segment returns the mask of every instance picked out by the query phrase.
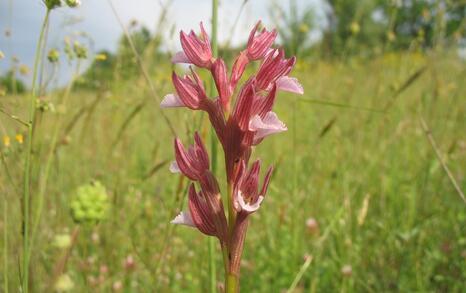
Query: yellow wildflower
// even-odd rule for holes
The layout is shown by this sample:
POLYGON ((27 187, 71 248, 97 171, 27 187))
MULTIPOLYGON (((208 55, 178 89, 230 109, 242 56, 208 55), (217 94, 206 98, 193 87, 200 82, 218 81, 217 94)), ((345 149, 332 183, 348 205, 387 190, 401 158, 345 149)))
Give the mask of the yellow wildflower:
POLYGON ((98 54, 95 56, 95 60, 98 61, 105 61, 107 59, 107 55, 102 53, 103 54, 98 54))
POLYGON ((299 27, 299 31, 303 33, 307 33, 309 30, 309 26, 305 23, 301 23, 299 27))
POLYGON ((4 53, 0 50, 0 60, 4 58, 5 57, 4 53))
POLYGON ((388 41, 392 42, 395 41, 396 37, 396 35, 393 31, 389 31, 388 33, 387 31, 387 37, 388 41))
POLYGON ((350 29, 351 33, 355 35, 359 33, 360 31, 360 24, 359 26, 358 22, 354 21, 350 24, 350 29))
POLYGON ((71 291, 74 287, 74 283, 68 274, 62 274, 58 279, 55 284, 55 290, 59 292, 64 292, 71 291))
POLYGON ((3 138, 3 143, 5 147, 9 147, 10 145, 10 137, 6 135, 4 135, 3 138))
POLYGON ((19 144, 23 144, 24 140, 24 138, 22 134, 16 134, 15 138, 16 140, 19 144))

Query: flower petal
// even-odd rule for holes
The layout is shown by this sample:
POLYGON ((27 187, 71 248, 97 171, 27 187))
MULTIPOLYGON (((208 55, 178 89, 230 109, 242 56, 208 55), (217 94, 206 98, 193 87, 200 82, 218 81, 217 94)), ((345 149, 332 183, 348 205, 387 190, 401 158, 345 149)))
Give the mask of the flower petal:
POLYGON ((172 161, 169 167, 169 171, 172 173, 181 173, 181 170, 180 170, 178 165, 176 161, 177 160, 173 161, 172 161))
POLYGON ((160 105, 161 108, 181 107, 183 107, 185 106, 181 99, 177 95, 173 94, 167 94, 163 99, 160 105))
POLYGON ((303 95, 304 91, 302 86, 296 78, 293 78, 288 76, 284 76, 280 78, 279 78, 276 83, 277 85, 277 89, 294 93, 303 95))
POLYGON ((190 213, 189 210, 186 212, 181 212, 169 223, 184 225, 192 227, 196 227, 193 221, 190 213))
POLYGON ((256 131, 254 139, 255 144, 265 137, 277 133, 282 132, 287 130, 286 126, 283 122, 279 120, 277 116, 274 112, 271 111, 266 113, 263 119, 258 115, 256 115, 249 121, 249 131, 256 131))
POLYGON ((263 201, 264 197, 260 195, 257 200, 254 204, 247 203, 245 202, 241 191, 238 191, 238 193, 237 197, 238 203, 242 210, 247 212, 250 213, 254 212, 259 209, 260 206, 262 201, 263 201))
POLYGON ((188 58, 184 51, 178 51, 172 58, 172 63, 189 63, 190 65, 191 61, 188 58))

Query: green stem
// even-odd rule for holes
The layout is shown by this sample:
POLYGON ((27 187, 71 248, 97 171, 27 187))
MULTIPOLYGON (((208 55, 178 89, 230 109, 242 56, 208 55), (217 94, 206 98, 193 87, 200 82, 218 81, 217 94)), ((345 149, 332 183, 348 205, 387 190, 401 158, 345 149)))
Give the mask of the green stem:
POLYGON ((235 275, 231 274, 227 274, 225 288, 225 292, 228 293, 238 293, 239 291, 239 278, 235 275))
POLYGON ((44 34, 49 19, 50 11, 51 10, 47 9, 43 22, 35 54, 35 59, 34 63, 30 103, 29 108, 29 121, 28 128, 27 145, 25 157, 24 178, 23 210, 23 255, 22 280, 22 292, 25 293, 29 292, 29 237, 29 212, 30 190, 31 157, 32 153, 33 135, 33 125, 35 117, 36 89, 36 83, 40 58, 41 60, 41 48, 44 41, 44 34))
MULTIPOLYGON (((56 122, 49 151, 47 155, 44 172, 40 179, 38 199, 37 212, 33 220, 33 225, 31 233, 31 243, 35 243, 34 242, 37 232, 38 226, 39 226, 44 204, 44 198, 51 166, 53 155, 56 149, 61 121, 62 116, 59 112, 56 122)), ((75 82, 79 76, 80 66, 80 60, 78 59, 75 72, 66 89, 61 102, 62 106, 66 106, 69 97, 73 86, 75 82)), ((29 246, 29 255, 31 255, 32 250, 32 246, 29 246)))
POLYGON ((8 293, 8 221, 7 223, 8 217, 7 218, 8 209, 8 201, 6 197, 6 195, 4 195, 4 293, 8 293))
MULTIPOLYGON (((217 290, 216 266, 215 257, 215 238, 209 236, 208 241, 210 275, 210 292, 215 293, 217 290)), ((217 36, 218 14, 218 0, 212 0, 212 51, 214 57, 217 56, 218 47, 217 44, 217 36)), ((217 144, 215 132, 212 128, 210 133, 211 147, 212 171, 215 176, 217 166, 217 144)), ((211 94, 214 90, 213 82, 211 82, 211 94)))
POLYGON ((232 237, 233 231, 235 225, 236 219, 236 214, 232 204, 233 202, 233 187, 231 183, 229 181, 228 184, 227 190, 228 194, 228 198, 227 196, 228 202, 228 217, 229 233, 230 237, 232 237))

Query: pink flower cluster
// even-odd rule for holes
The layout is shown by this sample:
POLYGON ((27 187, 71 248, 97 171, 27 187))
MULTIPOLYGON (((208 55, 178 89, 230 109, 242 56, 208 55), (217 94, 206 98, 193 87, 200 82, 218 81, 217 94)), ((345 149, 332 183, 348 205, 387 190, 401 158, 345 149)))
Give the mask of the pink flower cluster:
POLYGON ((218 183, 210 168, 209 156, 200 136, 196 132, 193 145, 186 149, 179 139, 175 139, 175 160, 170 167, 171 172, 180 172, 194 182, 198 182, 201 190, 197 191, 193 182, 189 189, 189 210, 180 214, 171 222, 195 227, 205 234, 218 237, 223 249, 227 249, 230 257, 230 267, 233 272, 238 271, 247 224, 247 217, 259 208, 265 196, 273 169, 269 167, 259 190, 259 176, 261 165, 260 160, 253 162, 248 169, 252 147, 259 144, 267 136, 287 130, 285 125, 272 110, 278 90, 303 94, 303 88, 296 79, 288 76, 296 61, 295 57, 285 58, 284 50, 271 47, 277 35, 277 31, 258 30, 262 23, 258 22, 250 34, 246 49, 239 54, 234 63, 230 75, 224 60, 213 56, 209 38, 201 22, 201 32, 198 37, 193 31, 187 34, 181 30, 180 37, 183 50, 173 57, 173 63, 188 63, 209 70, 215 82, 218 96, 212 99, 208 97, 202 81, 197 73, 190 66, 190 74, 180 77, 173 71, 172 78, 176 93, 165 96, 161 104, 162 108, 175 107, 184 107, 207 112, 210 121, 223 148, 229 189, 228 205, 232 214, 226 217, 218 183), (238 85, 248 64, 254 61, 262 61, 256 74, 251 76, 244 83, 234 98, 238 85))

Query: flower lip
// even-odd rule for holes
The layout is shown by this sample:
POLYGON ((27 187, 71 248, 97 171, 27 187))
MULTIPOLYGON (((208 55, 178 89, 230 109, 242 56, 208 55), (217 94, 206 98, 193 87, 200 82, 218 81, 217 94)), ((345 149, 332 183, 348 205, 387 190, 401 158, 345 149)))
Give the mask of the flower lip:
POLYGON ((243 193, 239 189, 237 196, 237 202, 235 208, 241 211, 244 211, 250 213, 257 211, 260 207, 261 204, 264 199, 264 196, 260 195, 258 197, 255 203, 248 202, 248 204, 243 197, 243 193))
POLYGON ((277 114, 271 111, 265 114, 263 118, 256 114, 249 122, 249 131, 255 131, 254 140, 254 144, 258 143, 264 138, 268 136, 273 134, 282 132, 287 130, 286 126, 283 122, 279 120, 277 114))
POLYGON ((172 173, 181 173, 181 169, 180 171, 178 164, 175 159, 175 161, 170 162, 169 171, 172 173))
POLYGON ((160 107, 163 108, 182 107, 186 106, 185 105, 178 95, 173 94, 169 94, 165 96, 160 104, 160 107))
POLYGON ((185 51, 180 51, 176 53, 175 54, 172 58, 172 63, 191 63, 190 59, 187 56, 184 52, 185 51))
POLYGON ((304 90, 302 86, 297 79, 292 77, 286 76, 281 76, 283 77, 278 78, 276 82, 276 85, 279 90, 281 90, 298 94, 300 94, 300 95, 304 94, 304 90))
POLYGON ((196 227, 196 226, 193 221, 190 213, 189 210, 185 212, 181 212, 169 223, 184 225, 192 227, 196 227))

